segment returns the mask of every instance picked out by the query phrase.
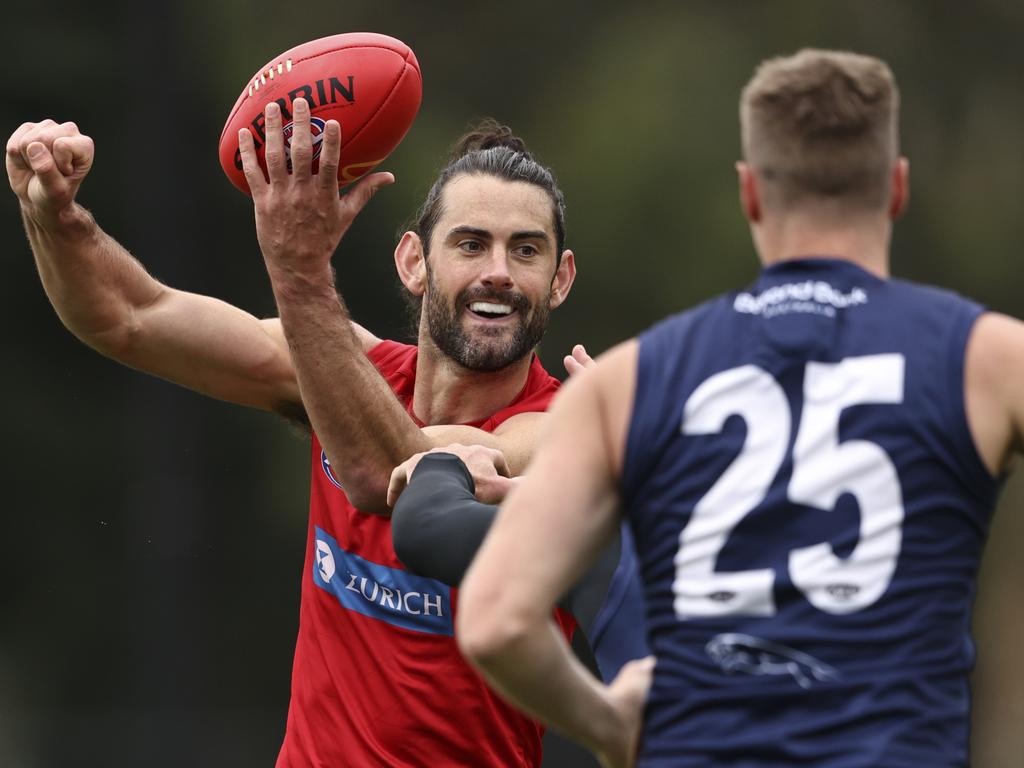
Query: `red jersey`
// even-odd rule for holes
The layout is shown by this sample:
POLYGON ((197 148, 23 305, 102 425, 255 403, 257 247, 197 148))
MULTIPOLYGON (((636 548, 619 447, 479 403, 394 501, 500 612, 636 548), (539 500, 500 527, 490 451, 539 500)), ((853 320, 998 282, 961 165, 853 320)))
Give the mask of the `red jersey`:
MULTIPOLYGON (((499 699, 461 656, 453 634, 457 589, 407 571, 393 552, 390 519, 360 512, 350 504, 314 434, 310 517, 287 729, 276 768, 395 766, 491 766, 503 768, 540 765, 542 727, 499 699)), ((411 415, 418 348, 385 340, 368 354, 411 415)), ((515 413, 545 410, 560 384, 533 358, 523 391, 507 406, 474 426, 490 432, 515 413)), ((573 619, 558 612, 563 629, 570 632, 573 619)))

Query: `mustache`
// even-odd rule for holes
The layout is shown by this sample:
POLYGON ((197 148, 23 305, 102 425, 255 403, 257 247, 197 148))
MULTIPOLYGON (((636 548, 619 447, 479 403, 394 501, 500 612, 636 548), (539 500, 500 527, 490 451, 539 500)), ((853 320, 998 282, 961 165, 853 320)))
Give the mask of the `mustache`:
POLYGON ((464 289, 457 297, 456 306, 461 307, 477 301, 483 301, 511 306, 513 310, 522 311, 530 309, 531 304, 524 294, 511 290, 498 290, 490 289, 480 286, 464 289))

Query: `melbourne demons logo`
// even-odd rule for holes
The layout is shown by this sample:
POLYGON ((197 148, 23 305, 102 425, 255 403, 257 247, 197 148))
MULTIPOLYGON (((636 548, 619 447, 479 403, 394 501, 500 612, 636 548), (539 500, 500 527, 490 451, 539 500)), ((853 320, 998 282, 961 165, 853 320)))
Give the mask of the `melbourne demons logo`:
POLYGON ((323 470, 330 482, 340 489, 344 490, 344 487, 334 474, 330 463, 323 449, 321 452, 321 462, 323 470))
MULTIPOLYGON (((316 160, 321 155, 323 136, 326 124, 324 120, 316 117, 311 117, 310 122, 310 131, 312 135, 312 155, 311 160, 316 160)), ((287 159, 287 166, 289 171, 292 171, 291 152, 291 141, 294 131, 294 122, 289 122, 283 129, 284 146, 287 159)))

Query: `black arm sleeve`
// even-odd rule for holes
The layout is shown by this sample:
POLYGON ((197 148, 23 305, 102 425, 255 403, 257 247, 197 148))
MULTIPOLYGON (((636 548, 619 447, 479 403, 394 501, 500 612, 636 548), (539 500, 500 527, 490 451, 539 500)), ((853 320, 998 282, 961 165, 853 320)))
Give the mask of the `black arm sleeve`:
MULTIPOLYGON (((480 502, 474 497, 475 487, 471 475, 460 458, 448 453, 431 453, 423 457, 415 470, 408 486, 401 495, 392 513, 393 546, 399 559, 413 572, 439 580, 451 586, 458 586, 494 519, 498 507, 480 502)), ((582 578, 557 605, 573 614, 584 633, 589 636, 596 616, 606 597, 611 580, 619 561, 621 541, 618 530, 614 539, 582 578)))
POLYGON ((395 553, 405 566, 415 573, 437 579, 450 586, 458 585, 490 527, 498 507, 480 502, 474 497, 475 487, 471 475, 461 460, 452 454, 432 453, 423 457, 417 466, 408 486, 399 497, 392 514, 392 534, 395 553))

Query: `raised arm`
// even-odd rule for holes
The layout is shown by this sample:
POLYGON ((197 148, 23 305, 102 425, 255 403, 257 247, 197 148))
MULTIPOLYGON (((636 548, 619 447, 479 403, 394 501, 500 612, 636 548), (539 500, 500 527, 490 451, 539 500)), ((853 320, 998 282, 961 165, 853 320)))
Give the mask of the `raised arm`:
POLYGON ((108 357, 220 399, 270 410, 294 412, 299 396, 286 344, 277 320, 262 320, 216 299, 172 289, 153 278, 121 245, 102 231, 90 213, 76 202, 77 190, 93 165, 94 143, 73 124, 48 121, 24 124, 15 131, 6 145, 6 165, 11 186, 20 201, 23 221, 44 289, 61 320, 79 339, 108 357))
POLYGON ((335 286, 330 260, 350 225, 378 189, 394 181, 390 173, 371 173, 339 198, 336 173, 340 162, 341 132, 336 120, 325 124, 317 173, 313 172, 309 106, 301 97, 293 103, 294 126, 288 154, 285 150, 280 106, 272 102, 265 107, 266 176, 258 161, 252 135, 247 129, 238 132, 240 155, 255 205, 256 229, 305 405, 312 424, 352 503, 362 511, 387 515, 386 494, 391 469, 416 453, 453 442, 480 443, 505 451, 518 472, 524 467, 534 441, 535 423, 531 416, 513 417, 492 435, 467 427, 432 427, 421 431, 374 366, 361 353, 359 341, 349 321, 347 309, 335 286))
POLYGON ((318 173, 313 173, 309 107, 305 99, 297 98, 294 103, 294 124, 289 159, 285 153, 280 106, 273 102, 266 106, 266 177, 257 161, 253 138, 248 130, 239 131, 239 145, 242 163, 254 200, 257 233, 295 368, 307 414, 352 503, 362 511, 390 514, 385 502, 390 470, 412 454, 431 448, 430 442, 411 419, 381 375, 363 353, 363 346, 350 322, 348 312, 335 287, 331 258, 345 232, 378 188, 393 181, 391 174, 372 173, 339 198, 336 170, 340 161, 340 125, 328 120, 323 135, 318 173))

